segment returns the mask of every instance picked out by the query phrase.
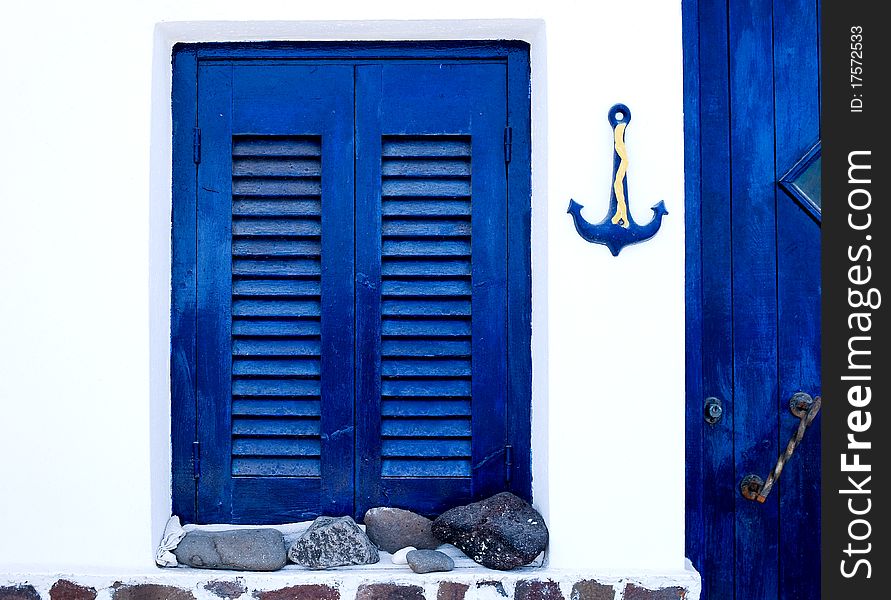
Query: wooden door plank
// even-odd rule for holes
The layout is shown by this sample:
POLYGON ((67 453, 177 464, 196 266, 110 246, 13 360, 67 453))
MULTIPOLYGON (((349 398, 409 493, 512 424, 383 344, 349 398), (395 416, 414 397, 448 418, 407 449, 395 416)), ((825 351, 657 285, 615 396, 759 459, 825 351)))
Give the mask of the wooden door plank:
MULTIPOLYGON (((731 174, 733 238, 732 245, 733 319, 734 437, 735 479, 737 483, 751 472, 764 477, 775 461, 779 449, 777 422, 776 195, 774 164, 774 108, 772 55, 773 49, 772 8, 770 0, 731 0, 729 11, 730 71, 731 174)), ((735 557, 735 597, 751 599, 778 598, 778 512, 776 503, 761 504, 743 498, 738 489, 732 491, 735 495, 736 544, 735 557)))
POLYGON ((198 171, 197 221, 198 225, 197 252, 197 389, 199 424, 198 439, 201 445, 201 471, 198 487, 198 522, 230 522, 232 506, 231 445, 231 156, 232 122, 232 67, 224 65, 199 65, 198 121, 204 146, 214 146, 215 152, 204 152, 198 171))
POLYGON ((195 48, 175 52, 172 97, 173 131, 173 170, 171 299, 171 411, 174 416, 171 423, 172 461, 172 509, 186 524, 196 520, 196 484, 193 461, 193 444, 196 439, 196 385, 194 368, 196 356, 196 196, 197 192, 194 141, 194 129, 197 124, 197 64, 195 48))
POLYGON ((529 47, 525 43, 510 46, 508 58, 508 105, 512 144, 511 159, 508 165, 507 257, 508 331, 507 350, 508 374, 508 440, 513 448, 513 463, 510 474, 510 490, 528 501, 532 501, 531 444, 532 361, 531 348, 531 274, 532 270, 531 227, 531 148, 528 142, 531 136, 529 47))
MULTIPOLYGON (((816 396, 820 391, 820 226, 790 197, 778 189, 777 210, 777 247, 779 387, 778 406, 781 445, 800 423, 789 411, 788 399, 799 390, 816 396)), ((817 0, 789 0, 776 3, 774 9, 774 64, 776 131, 776 173, 780 177, 799 160, 819 137, 819 50, 817 0)), ((779 502, 780 517, 779 596, 782 600, 807 600, 820 597, 820 434, 818 418, 784 470, 778 488, 768 502, 779 502)))
POLYGON ((355 165, 355 112, 354 107, 355 85, 353 69, 345 66, 323 68, 331 72, 330 81, 320 86, 321 95, 328 98, 319 109, 329 113, 319 119, 322 135, 322 233, 321 248, 322 270, 321 293, 323 308, 321 319, 321 396, 322 406, 321 425, 322 447, 320 513, 327 515, 348 515, 354 510, 355 481, 351 467, 355 460, 355 290, 355 165))
POLYGON ((377 65, 356 66, 356 124, 355 178, 356 184, 356 222, 362 236, 356 246, 356 283, 355 287, 356 317, 356 409, 355 516, 362 519, 365 511, 384 502, 381 477, 382 470, 381 449, 381 253, 381 151, 382 147, 380 123, 381 85, 381 67, 377 65))
POLYGON ((704 426, 702 409, 703 393, 702 351, 703 347, 702 310, 702 292, 701 181, 702 177, 700 143, 700 60, 699 55, 700 33, 698 0, 684 0, 682 13, 684 80, 684 143, 685 201, 685 368, 686 376, 685 399, 685 552, 688 559, 701 571, 704 558, 703 477, 703 442, 704 426))
POLYGON ((507 122, 506 89, 506 68, 500 65, 479 65, 477 74, 467 73, 468 78, 478 78, 486 81, 486 86, 478 92, 472 123, 472 268, 473 306, 472 329, 473 396, 472 429, 473 498, 482 499, 504 490, 506 485, 504 452, 507 441, 508 397, 507 348, 508 301, 507 284, 507 186, 503 134, 507 122))
POLYGON ((701 109, 700 150, 702 158, 702 205, 701 209, 702 271, 702 397, 698 398, 699 411, 698 416, 703 438, 702 502, 706 511, 703 516, 704 538, 702 574, 711 598, 733 598, 734 560, 730 553, 734 547, 735 511, 734 431, 735 409, 733 378, 732 246, 731 185, 729 67, 727 51, 727 9, 725 4, 707 2, 699 4, 701 29, 707 37, 699 42, 699 55, 702 92, 700 96, 701 109), (715 397, 723 403, 723 418, 712 426, 704 422, 702 409, 706 397, 715 397))

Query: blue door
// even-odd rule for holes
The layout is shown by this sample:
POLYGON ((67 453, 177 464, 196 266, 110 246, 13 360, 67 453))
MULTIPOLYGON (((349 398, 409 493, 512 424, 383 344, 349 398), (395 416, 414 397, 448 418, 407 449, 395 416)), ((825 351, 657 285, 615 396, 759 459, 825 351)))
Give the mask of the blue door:
POLYGON ((749 474, 766 479, 799 423, 788 405, 795 392, 820 395, 820 359, 819 34, 819 0, 732 0, 728 3, 684 0, 684 15, 688 281, 687 553, 703 577, 704 599, 811 600, 820 597, 820 450, 819 419, 812 425, 764 504, 744 497, 739 486, 749 474))
POLYGON ((173 321, 174 511, 191 522, 280 523, 328 515, 361 515, 372 506, 399 506, 429 515, 506 489, 530 497, 529 420, 529 114, 527 50, 520 44, 446 44, 436 47, 386 45, 183 46, 175 56, 174 107, 175 131, 173 321), (520 253, 509 257, 511 243, 520 253))

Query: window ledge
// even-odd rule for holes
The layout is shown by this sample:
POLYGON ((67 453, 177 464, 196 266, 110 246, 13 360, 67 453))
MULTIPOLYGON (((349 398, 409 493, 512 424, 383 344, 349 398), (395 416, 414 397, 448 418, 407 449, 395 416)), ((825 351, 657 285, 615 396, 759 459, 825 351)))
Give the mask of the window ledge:
MULTIPOLYGON (((194 524, 185 524, 180 530, 184 532, 197 531, 228 531, 236 529, 273 528, 283 533, 286 547, 290 547, 312 524, 313 520, 300 522, 274 525, 194 524)), ((336 567, 337 572, 392 572, 397 573, 404 572, 408 569, 407 565, 393 564, 392 554, 378 549, 379 559, 377 563, 371 564, 336 567)), ((497 572, 482 566, 474 561, 452 544, 443 544, 436 549, 449 556, 454 562, 454 571, 497 572)), ((532 571, 543 567, 545 560, 544 552, 522 569, 532 571)), ((319 572, 290 562, 282 570, 294 572, 319 572)), ((177 517, 172 517, 164 533, 165 539, 172 530, 180 528, 177 517)), ((182 570, 192 568, 184 565, 175 565, 182 570)), ((364 532, 367 527, 363 524, 357 526, 364 532)), ((206 572, 208 569, 192 569, 206 572)))

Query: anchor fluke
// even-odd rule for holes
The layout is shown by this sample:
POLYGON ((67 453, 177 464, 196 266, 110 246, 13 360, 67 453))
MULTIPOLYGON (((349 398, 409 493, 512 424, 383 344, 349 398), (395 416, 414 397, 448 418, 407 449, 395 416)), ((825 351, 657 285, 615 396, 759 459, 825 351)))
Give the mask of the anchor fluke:
POLYGON ((660 201, 651 208, 654 214, 652 220, 645 225, 637 225, 630 215, 627 187, 627 177, 628 159, 624 139, 624 133, 631 117, 629 108, 622 104, 616 104, 609 110, 608 119, 613 128, 614 150, 613 184, 611 191, 609 211, 604 220, 596 224, 590 223, 581 216, 582 205, 571 198, 567 211, 572 217, 576 229, 580 236, 588 242, 606 245, 613 256, 617 256, 624 246, 641 242, 653 237, 660 229, 663 217, 668 214, 664 201, 660 201))

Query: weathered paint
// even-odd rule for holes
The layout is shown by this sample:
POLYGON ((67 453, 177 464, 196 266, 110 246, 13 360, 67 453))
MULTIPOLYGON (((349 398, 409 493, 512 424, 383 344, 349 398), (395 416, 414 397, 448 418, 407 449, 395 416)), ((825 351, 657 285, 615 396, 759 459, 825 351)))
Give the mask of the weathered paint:
POLYGON ((757 0, 720 4, 687 0, 684 5, 688 212, 687 333, 688 366, 687 451, 687 547, 689 557, 703 574, 704 597, 713 598, 814 598, 819 596, 819 521, 820 450, 818 421, 785 469, 779 491, 762 504, 743 498, 739 483, 750 474, 766 477, 799 421, 789 412, 789 399, 797 391, 820 394, 820 270, 819 224, 811 211, 776 184, 819 140, 819 2, 774 3, 757 0), (710 424, 702 418, 706 397, 718 397, 724 409, 722 419, 710 424))

